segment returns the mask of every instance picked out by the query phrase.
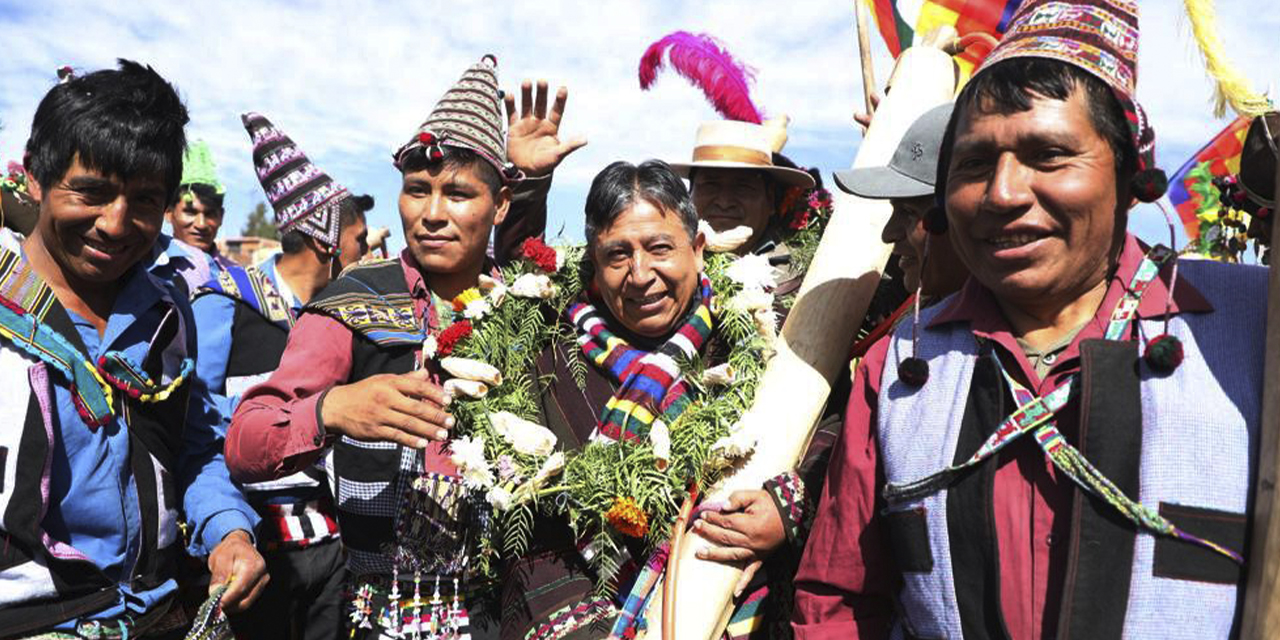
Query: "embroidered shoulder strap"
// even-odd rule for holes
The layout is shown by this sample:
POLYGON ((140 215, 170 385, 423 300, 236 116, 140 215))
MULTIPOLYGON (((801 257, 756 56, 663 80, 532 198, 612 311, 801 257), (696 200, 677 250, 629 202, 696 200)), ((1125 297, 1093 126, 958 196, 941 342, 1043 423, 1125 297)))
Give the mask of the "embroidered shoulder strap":
POLYGON ((421 325, 415 315, 413 301, 405 284, 403 272, 398 261, 386 260, 349 269, 306 306, 305 311, 322 313, 337 320, 353 331, 382 346, 403 345, 419 346, 425 338, 421 325))
POLYGON ((291 329, 295 320, 289 304, 267 274, 255 267, 242 267, 235 265, 219 271, 216 278, 212 279, 201 286, 197 292, 197 296, 209 293, 221 294, 246 304, 271 322, 282 324, 287 328, 291 329))

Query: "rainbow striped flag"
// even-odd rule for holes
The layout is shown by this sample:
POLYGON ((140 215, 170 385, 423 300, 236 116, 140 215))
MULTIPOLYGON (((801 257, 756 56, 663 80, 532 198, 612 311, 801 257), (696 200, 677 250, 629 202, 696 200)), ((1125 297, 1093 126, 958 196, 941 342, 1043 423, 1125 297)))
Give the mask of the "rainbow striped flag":
POLYGON ((1218 189, 1211 183, 1215 177, 1235 174, 1239 172, 1244 140, 1252 118, 1239 116, 1182 166, 1169 180, 1168 198, 1176 210, 1189 238, 1193 241, 1199 237, 1201 216, 1216 216, 1219 208, 1218 189))
MULTIPOLYGON (((939 26, 948 25, 955 27, 961 37, 976 32, 987 33, 999 40, 1023 0, 863 0, 870 8, 877 26, 889 50, 895 58, 915 43, 916 35, 922 37, 939 26)), ((968 79, 973 70, 990 51, 989 47, 977 43, 956 58, 964 78, 968 79)))

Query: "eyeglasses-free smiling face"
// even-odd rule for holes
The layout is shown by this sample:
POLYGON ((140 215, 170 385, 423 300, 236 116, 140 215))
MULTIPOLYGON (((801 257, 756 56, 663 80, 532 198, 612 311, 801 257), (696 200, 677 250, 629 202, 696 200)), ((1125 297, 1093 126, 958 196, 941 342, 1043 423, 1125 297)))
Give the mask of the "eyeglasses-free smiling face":
POLYGON ((78 155, 58 182, 49 186, 33 183, 33 193, 41 202, 40 216, 33 237, 38 237, 45 250, 63 271, 69 283, 101 284, 114 282, 136 263, 147 256, 160 231, 167 203, 166 190, 161 176, 137 176, 126 182, 117 176, 106 176, 82 165, 78 155))
POLYGON ((190 193, 180 197, 167 216, 172 227, 174 237, 205 252, 213 251, 217 234, 222 224, 223 214, 221 207, 209 206, 196 194, 190 193))
POLYGON ((683 318, 697 289, 703 265, 702 252, 705 240, 701 234, 691 239, 678 214, 662 209, 643 199, 637 199, 631 206, 616 217, 610 225, 599 232, 591 249, 591 258, 595 267, 594 283, 609 312, 629 331, 648 338, 663 337, 673 330, 683 318))
POLYGON ((495 195, 480 177, 476 166, 436 163, 425 168, 404 173, 399 203, 399 209, 408 248, 420 267, 431 273, 452 274, 478 269, 483 263, 492 227, 504 220, 510 200, 510 192, 505 186, 495 195))
POLYGON ((1003 301, 1033 305, 1073 301, 1106 279, 1113 258, 1123 238, 1128 196, 1118 190, 1114 154, 1109 144, 1091 123, 1084 90, 1078 86, 1064 101, 1035 96, 1030 110, 1003 114, 973 106, 960 112, 948 170, 946 199, 952 245, 975 277, 1003 301))

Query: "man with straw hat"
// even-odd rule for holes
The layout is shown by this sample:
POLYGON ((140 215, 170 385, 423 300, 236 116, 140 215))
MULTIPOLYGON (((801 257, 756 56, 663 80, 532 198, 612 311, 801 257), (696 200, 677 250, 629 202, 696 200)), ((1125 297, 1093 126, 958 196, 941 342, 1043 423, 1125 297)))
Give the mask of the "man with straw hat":
MULTIPOLYGON (((262 115, 251 113, 241 116, 252 143, 255 172, 275 212, 284 250, 255 267, 226 266, 200 288, 192 302, 199 334, 198 374, 210 389, 227 423, 245 390, 266 378, 278 367, 292 328, 303 306, 327 286, 345 261, 359 261, 359 248, 349 254, 340 249, 340 237, 365 232, 364 211, 349 191, 315 166, 289 136, 262 115)), ((258 541, 272 579, 258 604, 231 623, 239 635, 246 638, 282 638, 299 628, 305 638, 332 638, 341 632, 345 562, 338 532, 336 514, 324 467, 319 462, 284 478, 242 486, 250 502, 263 518, 258 541)))
POLYGON ((1124 229, 1134 200, 1153 202, 1163 194, 1164 176, 1153 166, 1153 132, 1134 96, 1138 37, 1137 4, 1120 0, 1030 1, 1021 5, 1004 37, 959 96, 942 146, 937 190, 954 248, 973 276, 958 293, 902 324, 862 361, 797 584, 794 630, 802 638, 962 637, 1227 638, 1235 626, 1261 406, 1266 275, 1261 269, 1202 261, 1178 262, 1170 249, 1145 246, 1124 229))
POLYGON ((276 370, 267 381, 247 392, 236 410, 227 440, 228 464, 238 481, 265 482, 307 469, 332 446, 338 516, 352 580, 353 610, 350 622, 358 638, 430 630, 438 638, 486 637, 496 627, 497 611, 477 615, 484 605, 471 598, 463 573, 468 562, 462 550, 469 528, 458 510, 461 481, 444 442, 453 426, 438 360, 423 348, 449 327, 454 316, 451 301, 494 268, 485 253, 492 228, 505 217, 521 172, 507 161, 495 57, 487 56, 469 68, 393 158, 403 177, 399 206, 408 246, 398 259, 368 262, 349 269, 304 308, 276 370))

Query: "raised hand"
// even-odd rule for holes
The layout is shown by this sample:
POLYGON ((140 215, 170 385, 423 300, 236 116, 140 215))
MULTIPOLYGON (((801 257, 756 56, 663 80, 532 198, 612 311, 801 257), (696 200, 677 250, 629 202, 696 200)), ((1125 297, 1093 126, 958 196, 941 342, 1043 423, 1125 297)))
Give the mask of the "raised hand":
POLYGON ((423 449, 432 440, 443 441, 456 420, 444 410, 452 400, 441 387, 431 382, 425 369, 398 375, 387 374, 375 375, 355 383, 332 388, 324 398, 320 410, 325 429, 331 433, 339 433, 358 440, 395 442, 412 448, 423 449))
POLYGON ((579 136, 562 141, 558 134, 568 95, 567 87, 559 87, 549 113, 547 109, 548 86, 545 80, 538 80, 535 94, 533 85, 528 79, 521 84, 521 108, 517 114, 514 95, 509 92, 503 98, 508 119, 507 153, 509 161, 531 178, 550 174, 569 154, 587 144, 586 138, 579 136))

